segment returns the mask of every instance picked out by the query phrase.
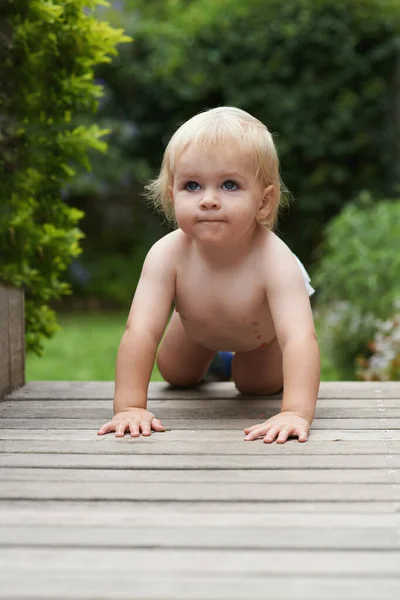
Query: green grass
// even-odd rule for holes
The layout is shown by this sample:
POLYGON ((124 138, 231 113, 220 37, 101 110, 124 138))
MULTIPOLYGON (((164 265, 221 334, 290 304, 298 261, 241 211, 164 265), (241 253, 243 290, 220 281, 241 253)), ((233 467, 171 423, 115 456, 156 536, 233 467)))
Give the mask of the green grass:
MULTIPOLYGON (((99 380, 115 380, 115 364, 118 346, 126 324, 127 314, 123 313, 110 314, 106 313, 86 313, 59 316, 59 322, 62 328, 55 336, 44 343, 45 349, 42 358, 32 354, 27 355, 26 375, 27 381, 38 380, 78 380, 82 381, 99 380)), ((322 380, 336 380, 341 379, 321 347, 322 380)), ((163 381, 156 365, 151 376, 153 381, 163 381)))
MULTIPOLYGON (((27 381, 38 380, 78 380, 82 381, 95 380, 115 380, 115 365, 118 348, 125 326, 128 314, 124 313, 109 314, 105 313, 78 314, 61 315, 58 320, 62 328, 55 336, 44 342, 44 352, 41 358, 32 354, 27 355, 26 374, 27 381)), ((162 378, 155 365, 152 376, 152 380, 160 381, 162 378)))

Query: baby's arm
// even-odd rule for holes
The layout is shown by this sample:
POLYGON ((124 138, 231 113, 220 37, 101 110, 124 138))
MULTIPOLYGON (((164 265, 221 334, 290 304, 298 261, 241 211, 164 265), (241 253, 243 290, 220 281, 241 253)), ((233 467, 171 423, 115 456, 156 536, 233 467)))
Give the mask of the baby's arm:
POLYGON ((99 434, 115 431, 117 436, 123 436, 127 428, 133 436, 140 435, 140 431, 146 435, 150 435, 151 428, 161 431, 165 429, 161 423, 153 414, 146 410, 148 387, 158 346, 165 329, 175 290, 175 276, 176 252, 173 234, 169 234, 157 242, 150 250, 144 263, 140 279, 138 283, 128 318, 126 329, 122 337, 117 356, 114 407, 115 416, 111 422, 107 423, 99 430, 99 434))
POLYGON ((309 298, 302 274, 292 253, 280 240, 276 239, 279 245, 274 248, 275 252, 266 260, 265 277, 267 296, 277 338, 282 352, 284 389, 281 412, 262 424, 254 426, 244 431, 248 434, 245 439, 253 439, 265 434, 264 442, 274 441, 285 442, 290 435, 297 435, 300 441, 306 441, 314 415, 320 380, 320 362, 318 345, 309 298))

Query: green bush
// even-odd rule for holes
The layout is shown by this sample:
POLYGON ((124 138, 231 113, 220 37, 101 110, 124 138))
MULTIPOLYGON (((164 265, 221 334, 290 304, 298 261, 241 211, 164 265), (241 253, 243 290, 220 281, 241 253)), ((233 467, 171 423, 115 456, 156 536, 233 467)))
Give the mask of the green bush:
POLYGON ((88 148, 105 151, 107 144, 99 139, 109 131, 94 124, 74 126, 75 117, 82 111, 96 111, 103 90, 94 82, 94 68, 101 63, 110 62, 110 55, 117 55, 116 44, 130 40, 123 32, 92 16, 91 11, 98 5, 108 5, 101 0, 30 1, 4 0, 0 9, 0 82, 0 163, 1 175, 0 208, 0 281, 26 289, 26 311, 27 349, 40 353, 42 337, 51 335, 57 329, 54 312, 49 307, 49 302, 69 292, 69 285, 61 278, 71 260, 79 254, 82 233, 76 226, 83 215, 82 211, 67 205, 62 199, 60 190, 75 174, 77 165, 89 170, 88 148))
MULTIPOLYGON (((280 222, 280 234, 308 266, 312 260, 312 252, 321 240, 323 225, 363 189, 369 189, 378 196, 390 198, 399 179, 399 136, 399 124, 395 107, 398 98, 394 78, 399 52, 400 4, 391 0, 220 0, 168 0, 164 1, 125 0, 125 12, 114 11, 113 16, 117 23, 124 22, 128 32, 135 38, 135 44, 123 47, 119 57, 110 65, 101 66, 96 73, 106 82, 107 94, 99 116, 104 126, 114 127, 110 142, 115 150, 106 160, 98 155, 89 195, 102 198, 104 209, 102 216, 105 229, 114 227, 106 208, 113 197, 114 206, 129 210, 126 200, 131 190, 130 219, 134 222, 146 222, 145 211, 140 200, 140 187, 145 179, 154 175, 169 137, 180 123, 202 109, 224 104, 236 105, 258 116, 274 132, 282 166, 282 176, 295 200, 280 222)), ((131 250, 109 245, 106 252, 125 257, 128 266, 131 250)), ((94 237, 87 237, 85 249, 93 242, 92 252, 102 261, 102 250, 94 237)), ((153 242, 139 230, 131 238, 132 249, 136 244, 136 236, 142 236, 140 243, 153 242)), ((86 207, 84 185, 80 190, 79 206, 86 207)), ((132 290, 126 290, 127 302, 132 290)))
POLYGON ((369 349, 372 353, 370 357, 366 357, 362 355, 356 358, 356 374, 359 379, 369 381, 400 381, 400 300, 396 305, 397 312, 394 312, 392 318, 387 320, 378 322, 373 340, 369 344, 369 349))
POLYGON ((396 251, 398 244, 398 230, 400 219, 400 201, 375 201, 370 193, 363 191, 354 203, 347 205, 339 215, 330 221, 324 232, 325 241, 318 251, 319 260, 312 277, 313 283, 317 290, 317 311, 325 325, 321 333, 330 347, 335 364, 345 376, 354 376, 356 367, 355 358, 368 358, 373 351, 372 341, 382 323, 393 318, 396 311, 396 304, 400 298, 400 253, 396 251))
MULTIPOLYGON (((144 89, 149 95, 149 85, 161 87, 158 97, 165 123, 162 137, 164 141, 177 123, 202 108, 219 104, 236 105, 256 115, 274 132, 281 160, 283 179, 295 198, 288 217, 280 226, 289 243, 307 263, 310 257, 309 250, 320 241, 321 227, 362 189, 369 189, 385 196, 393 191, 392 185, 397 182, 397 161, 392 160, 400 129, 394 122, 394 88, 392 83, 399 50, 400 4, 378 0, 295 0, 283 2, 279 0, 224 0, 220 2, 199 0, 191 3, 187 9, 174 12, 173 24, 166 23, 158 36, 150 29, 144 31, 149 67, 141 70, 144 89), (148 74, 153 72, 153 82, 148 74)), ((150 124, 141 120, 141 128, 147 138, 150 124)), ((143 37, 138 34, 138 45, 143 37)))

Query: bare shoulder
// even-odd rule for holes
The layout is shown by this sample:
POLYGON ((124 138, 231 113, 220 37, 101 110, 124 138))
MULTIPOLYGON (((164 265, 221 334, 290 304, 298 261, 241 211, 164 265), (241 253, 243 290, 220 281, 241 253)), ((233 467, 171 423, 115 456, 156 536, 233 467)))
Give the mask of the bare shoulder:
POLYGON ((144 264, 144 269, 152 268, 161 271, 167 270, 168 271, 175 270, 181 256, 183 256, 185 243, 184 235, 181 230, 176 230, 168 234, 167 234, 154 243, 148 252, 144 264))
POLYGON ((265 236, 263 236, 262 247, 262 263, 264 267, 264 273, 266 277, 266 284, 269 289, 284 285, 287 286, 290 282, 295 284, 297 283, 304 287, 303 278, 297 261, 294 254, 284 241, 279 238, 276 234, 271 231, 267 231, 265 236))

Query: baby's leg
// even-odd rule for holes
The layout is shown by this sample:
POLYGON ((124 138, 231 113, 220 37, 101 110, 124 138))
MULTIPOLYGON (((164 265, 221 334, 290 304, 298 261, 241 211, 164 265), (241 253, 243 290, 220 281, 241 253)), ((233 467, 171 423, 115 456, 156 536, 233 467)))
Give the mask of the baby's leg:
POLYGON ((195 385, 200 382, 206 373, 209 365, 212 359, 216 353, 190 340, 187 336, 178 313, 174 311, 158 351, 157 362, 158 369, 165 380, 172 385, 177 386, 186 387, 195 385))
POLYGON ((238 390, 243 394, 250 395, 266 395, 276 393, 282 389, 283 385, 282 354, 276 337, 266 345, 255 350, 241 353, 236 353, 233 358, 232 365, 232 377, 238 390))

